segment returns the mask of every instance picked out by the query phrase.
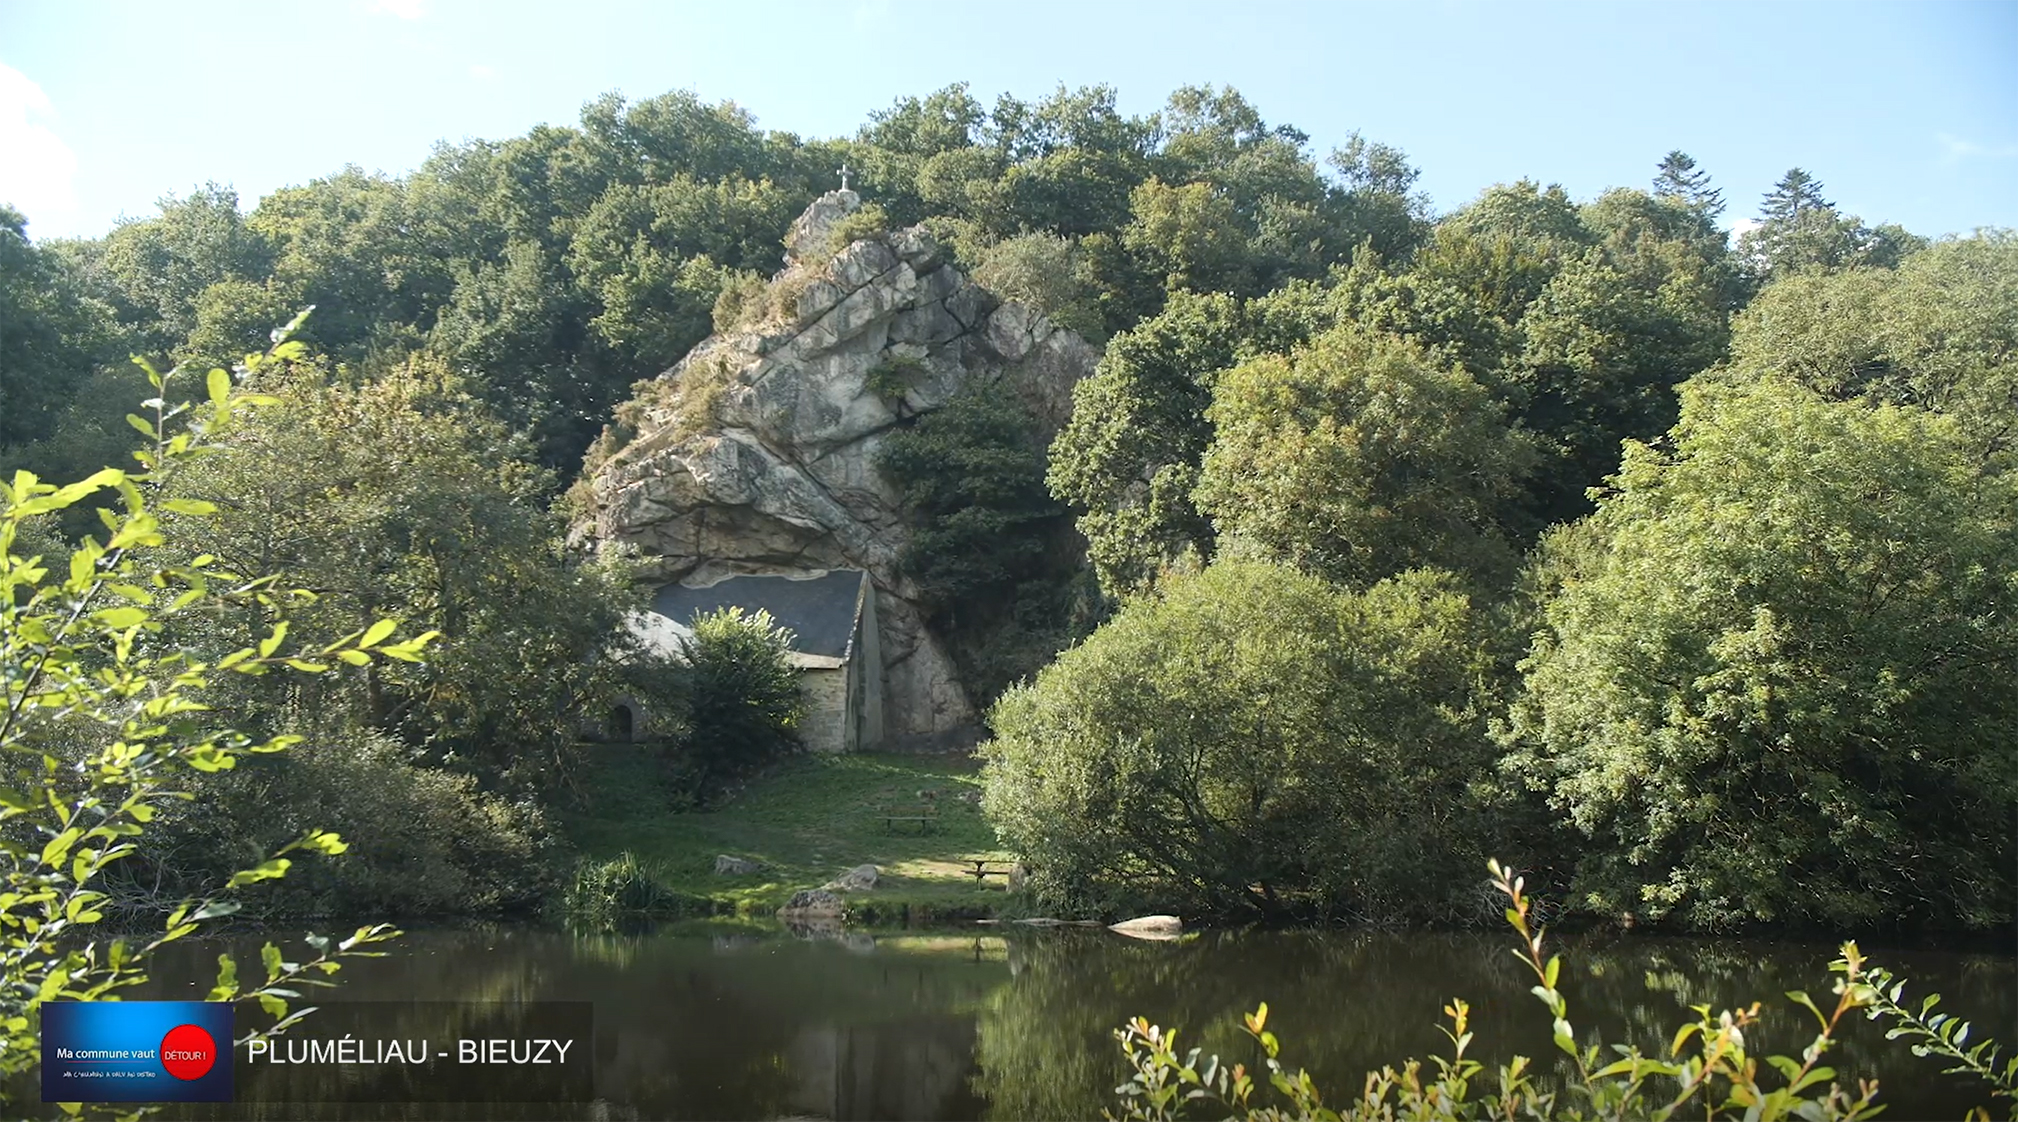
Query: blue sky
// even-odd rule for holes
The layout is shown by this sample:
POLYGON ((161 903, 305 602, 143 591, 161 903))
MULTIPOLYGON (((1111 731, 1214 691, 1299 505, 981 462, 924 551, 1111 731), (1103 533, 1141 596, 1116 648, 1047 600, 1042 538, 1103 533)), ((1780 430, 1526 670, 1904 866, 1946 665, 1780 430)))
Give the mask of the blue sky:
POLYGON ((208 179, 236 186, 242 201, 355 164, 397 175, 417 165, 438 139, 507 138, 541 122, 572 123, 582 103, 612 88, 636 99, 683 87, 750 108, 764 126, 809 136, 846 134, 894 98, 965 80, 985 102, 1004 90, 1031 99, 1059 85, 1114 84, 1126 111, 1150 111, 1182 83, 1233 84, 1271 121, 1303 128, 1320 155, 1355 129, 1408 152, 1439 210, 1458 206, 1492 183, 1533 176, 1587 198, 1611 186, 1645 184, 1662 153, 1679 146, 1711 172, 1741 219, 1788 166, 1806 167, 1846 211, 1932 235, 2018 222, 2018 0, 1877 4, 1147 3, 834 0, 824 3, 475 3, 470 0, 331 0, 321 3, 112 3, 0 0, 0 197, 28 213, 31 236, 94 235, 208 179))

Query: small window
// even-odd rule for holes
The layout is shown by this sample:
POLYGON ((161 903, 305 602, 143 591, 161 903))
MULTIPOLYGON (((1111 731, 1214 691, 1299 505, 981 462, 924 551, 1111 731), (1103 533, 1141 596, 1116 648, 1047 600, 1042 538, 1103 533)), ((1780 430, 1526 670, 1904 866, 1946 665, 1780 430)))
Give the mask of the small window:
POLYGON ((628 743, 634 741, 635 729, 635 718, 631 706, 627 704, 618 704, 611 711, 609 722, 609 736, 611 740, 621 743, 628 743))

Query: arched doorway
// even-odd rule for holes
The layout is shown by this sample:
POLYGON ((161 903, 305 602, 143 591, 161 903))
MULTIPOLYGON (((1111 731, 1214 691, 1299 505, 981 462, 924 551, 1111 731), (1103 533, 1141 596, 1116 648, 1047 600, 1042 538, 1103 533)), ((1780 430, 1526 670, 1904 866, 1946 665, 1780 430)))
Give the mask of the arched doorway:
POLYGON ((629 703, 619 703, 612 708, 608 723, 609 740, 620 743, 629 743, 634 740, 636 724, 635 715, 629 703))

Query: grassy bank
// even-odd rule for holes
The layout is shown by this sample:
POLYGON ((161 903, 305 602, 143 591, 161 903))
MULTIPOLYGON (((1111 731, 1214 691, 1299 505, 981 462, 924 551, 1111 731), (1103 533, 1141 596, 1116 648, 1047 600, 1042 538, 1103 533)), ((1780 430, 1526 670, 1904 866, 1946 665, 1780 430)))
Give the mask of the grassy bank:
POLYGON ((609 861, 631 853, 651 879, 674 893, 703 900, 718 912, 769 915, 797 890, 818 887, 858 864, 875 864, 882 874, 875 890, 850 894, 850 921, 879 926, 919 925, 1004 914, 1013 902, 999 876, 980 886, 961 870, 970 859, 1006 860, 978 807, 979 762, 967 756, 857 755, 793 757, 706 811, 673 812, 656 764, 646 749, 614 746, 600 750, 586 778, 584 807, 563 819, 569 836, 586 860, 609 861), (935 803, 938 821, 922 835, 917 823, 885 824, 881 815, 885 807, 914 808, 935 803), (715 857, 726 854, 762 862, 762 873, 727 877, 714 873, 715 857))

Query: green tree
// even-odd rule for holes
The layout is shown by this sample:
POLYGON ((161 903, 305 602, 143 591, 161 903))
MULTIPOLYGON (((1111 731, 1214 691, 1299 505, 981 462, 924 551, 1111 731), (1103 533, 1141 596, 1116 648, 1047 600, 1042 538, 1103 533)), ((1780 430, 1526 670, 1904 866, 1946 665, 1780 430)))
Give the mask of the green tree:
POLYGON ((1208 292, 1246 292, 1253 284, 1247 269, 1247 241, 1232 200, 1204 181, 1174 187, 1153 178, 1132 192, 1130 208, 1132 217, 1121 238, 1125 247, 1144 260, 1151 273, 1162 275, 1166 288, 1208 292))
POLYGON ((1047 479, 1052 494, 1075 509, 1103 590, 1114 596, 1147 585, 1163 567, 1190 550, 1209 556, 1212 545, 1211 525, 1192 505, 1191 495, 1211 432, 1205 413, 1216 373, 1234 364, 1244 333, 1240 305, 1230 297, 1179 293, 1158 316, 1111 340, 1094 374, 1075 386, 1073 416, 1053 442, 1047 479))
POLYGON ((199 299, 210 285, 227 280, 263 281, 272 269, 272 244, 245 223, 235 191, 212 183, 182 198, 171 195, 160 200, 158 216, 122 224, 105 237, 100 270, 121 320, 136 327, 143 350, 156 355, 178 354, 197 325, 196 312, 199 299))
POLYGON ((435 361, 415 359, 376 379, 349 382, 308 363, 262 375, 260 388, 278 400, 174 481, 175 494, 218 507, 218 516, 171 527, 172 540, 187 552, 276 573, 319 592, 315 602, 295 612, 295 634, 324 643, 388 614, 445 636, 427 663, 369 669, 345 682, 251 696, 245 704, 278 724, 290 723, 297 708, 357 728, 399 733, 432 763, 477 770, 492 781, 508 772, 530 786, 555 782, 572 760, 578 712, 603 710, 603 700, 628 688, 617 669, 634 655, 621 620, 634 603, 621 571, 570 557, 561 547, 561 523, 540 505, 550 484, 528 464, 525 446, 435 361))
POLYGON ((569 270, 596 295, 601 310, 590 323, 611 347, 653 370, 669 368, 712 331, 711 311, 731 270, 773 271, 779 258, 779 236, 807 200, 766 180, 754 182, 737 177, 709 183, 682 173, 663 183, 643 187, 620 184, 604 192, 581 219, 569 244, 569 270))
MULTIPOLYGON (((397 363, 419 347, 450 293, 452 278, 446 254, 416 206, 411 184, 349 166, 336 174, 265 196, 246 221, 275 248, 274 264, 264 300, 317 308, 302 336, 315 350, 347 363, 381 369, 397 363)), ((233 319, 258 325, 247 313, 261 300, 227 299, 208 291, 204 300, 224 316, 199 307, 197 333, 225 330, 233 319)), ((257 335, 222 352, 227 358, 259 346, 265 336, 257 335)), ((190 345, 194 353, 214 353, 194 338, 190 345)))
POLYGON ((1552 583, 1511 724, 1519 745, 1509 766, 1548 794, 1591 843, 1578 868, 1575 903, 1590 910, 1712 927, 1758 922, 1987 928, 2008 923, 2014 904, 2009 814, 2018 780, 2009 746, 2018 730, 2018 704, 2004 685, 2018 651, 2018 588, 2008 577, 2018 556, 2018 486, 2009 474, 1988 470, 1954 421, 1911 409, 1830 402, 1785 381, 1685 386, 1681 421, 1663 450, 1631 444, 1615 485, 1552 583))
POLYGON ((1405 269, 1394 273, 1366 254, 1341 274, 1328 302, 1332 319, 1407 336, 1467 370, 1505 405, 1512 419, 1543 442, 1544 461, 1530 476, 1526 506, 1536 527, 1587 512, 1586 492, 1616 469, 1622 439, 1652 439, 1674 422, 1674 386, 1718 361, 1726 350, 1729 314, 1743 290, 1721 234, 1701 212, 1637 191, 1617 190, 1579 208, 1560 190, 1525 182, 1488 189, 1476 203, 1446 218, 1405 269))
POLYGON ((63 411, 99 366, 107 361, 115 339, 109 308, 87 295, 69 260, 29 241, 25 216, 0 205, 0 455, 52 434, 63 411))
POLYGON ((1415 189, 1420 175, 1400 149, 1367 139, 1354 131, 1343 146, 1334 150, 1327 162, 1340 179, 1335 203, 1342 232, 1338 239, 1342 248, 1365 244, 1375 253, 1390 260, 1406 257, 1431 229, 1429 200, 1415 189))
POLYGON ((918 581, 927 603, 942 612, 998 597, 1040 569, 1046 550, 1046 529, 1064 514, 1044 488, 1044 449, 1035 417, 1021 404, 998 389, 967 391, 891 435, 878 450, 876 464, 898 487, 905 510, 912 520, 913 541, 904 566, 918 581))
POLYGON ((876 464, 901 495, 912 540, 901 560, 938 635, 945 637, 970 694, 986 699, 1039 668, 1078 635, 1086 610, 1074 586, 1085 561, 1065 510, 1045 489, 1045 434, 1030 408, 1000 387, 976 388, 957 394, 943 406, 890 433, 878 451, 876 464))
POLYGON ((2018 234, 1987 229, 1967 238, 1947 240, 1906 259, 1896 270, 1863 268, 1788 277, 1768 286, 1734 324, 1733 370, 1741 378, 1790 377, 1827 396, 1917 406, 1951 414, 1991 452, 2012 449, 2018 416, 2018 234))
POLYGON ((1199 509, 1212 518, 1226 549, 1237 543, 1338 581, 1363 586, 1412 568, 1436 566, 1503 582, 1513 575, 1523 477, 1536 460, 1530 441, 1507 426, 1502 407, 1462 369, 1440 365, 1415 344, 1348 325, 1325 333, 1287 356, 1270 355, 1250 360, 1217 376, 1208 417, 1215 430, 1194 497, 1199 509))
POLYGON ((1148 904, 1181 910, 1395 918, 1449 915, 1450 901, 1423 886, 1458 883, 1479 858, 1464 839, 1478 834, 1466 787, 1489 757, 1481 709, 1473 703, 1482 668, 1480 621, 1448 575, 1418 570, 1353 594, 1285 566, 1223 561, 1124 604, 1119 614, 1025 685, 1012 688, 991 711, 984 807, 1006 844, 1030 863, 1038 893, 1054 903, 1115 907, 1148 904))

